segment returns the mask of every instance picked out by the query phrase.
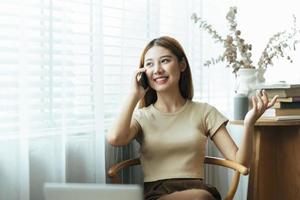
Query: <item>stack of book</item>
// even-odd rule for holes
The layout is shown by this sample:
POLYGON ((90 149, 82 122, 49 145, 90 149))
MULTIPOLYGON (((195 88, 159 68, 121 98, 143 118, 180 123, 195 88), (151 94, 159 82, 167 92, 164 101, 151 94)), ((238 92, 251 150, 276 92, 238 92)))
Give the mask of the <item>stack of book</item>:
POLYGON ((264 89, 268 95, 269 99, 271 99, 276 95, 278 95, 278 98, 274 106, 270 108, 262 115, 261 119, 264 120, 300 120, 300 84, 295 84, 279 83, 277 84, 266 84, 258 86, 258 89, 264 89))

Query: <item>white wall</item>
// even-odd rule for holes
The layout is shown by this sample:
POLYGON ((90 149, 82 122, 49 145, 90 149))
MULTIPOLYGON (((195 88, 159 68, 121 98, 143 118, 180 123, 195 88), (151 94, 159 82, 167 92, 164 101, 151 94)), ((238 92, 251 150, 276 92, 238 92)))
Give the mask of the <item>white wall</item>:
MULTIPOLYGON (((281 0, 277 1, 267 0, 255 0, 249 1, 241 0, 236 2, 238 9, 238 25, 241 29, 243 35, 247 41, 253 44, 253 58, 257 61, 269 38, 275 33, 289 29, 293 23, 293 14, 297 17, 297 28, 300 29, 300 14, 299 10, 300 2, 296 0, 281 0)), ((274 65, 267 69, 266 75, 267 81, 276 81, 283 80, 291 82, 300 82, 300 43, 298 43, 298 51, 292 51, 290 54, 294 61, 293 63, 290 63, 284 59, 274 60, 274 65)))

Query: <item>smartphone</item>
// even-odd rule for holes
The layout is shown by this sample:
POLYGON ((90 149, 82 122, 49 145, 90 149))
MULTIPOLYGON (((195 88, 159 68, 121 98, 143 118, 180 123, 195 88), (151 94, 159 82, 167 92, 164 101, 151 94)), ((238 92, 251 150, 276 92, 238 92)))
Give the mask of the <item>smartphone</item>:
POLYGON ((141 77, 139 81, 140 85, 145 89, 149 87, 147 76, 145 72, 142 72, 141 75, 141 77))

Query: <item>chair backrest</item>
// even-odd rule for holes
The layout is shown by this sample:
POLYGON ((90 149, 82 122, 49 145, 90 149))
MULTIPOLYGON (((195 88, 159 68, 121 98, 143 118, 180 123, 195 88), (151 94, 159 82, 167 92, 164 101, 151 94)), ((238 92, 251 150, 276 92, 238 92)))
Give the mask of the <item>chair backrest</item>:
MULTIPOLYGON (((247 175, 249 174, 249 169, 242 165, 236 162, 220 158, 214 157, 206 156, 204 162, 204 163, 209 164, 221 166, 235 170, 235 173, 232 179, 230 187, 228 192, 224 199, 225 200, 232 200, 236 192, 239 182, 240 174, 247 175)), ((112 183, 116 183, 120 184, 122 182, 118 174, 120 170, 132 166, 141 164, 140 163, 139 157, 134 159, 126 160, 119 163, 115 164, 109 168, 108 173, 108 175, 111 179, 112 183)))

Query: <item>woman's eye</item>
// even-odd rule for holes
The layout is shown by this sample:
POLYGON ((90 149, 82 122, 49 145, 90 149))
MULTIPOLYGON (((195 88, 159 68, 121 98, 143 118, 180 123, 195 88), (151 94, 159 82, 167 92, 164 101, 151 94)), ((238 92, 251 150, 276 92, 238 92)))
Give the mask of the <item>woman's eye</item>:
POLYGON ((164 63, 168 63, 170 61, 168 59, 164 59, 160 62, 164 63))
POLYGON ((148 63, 147 62, 145 66, 150 67, 153 65, 151 64, 153 63, 149 62, 148 63))

